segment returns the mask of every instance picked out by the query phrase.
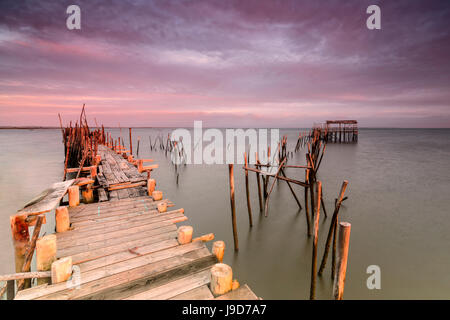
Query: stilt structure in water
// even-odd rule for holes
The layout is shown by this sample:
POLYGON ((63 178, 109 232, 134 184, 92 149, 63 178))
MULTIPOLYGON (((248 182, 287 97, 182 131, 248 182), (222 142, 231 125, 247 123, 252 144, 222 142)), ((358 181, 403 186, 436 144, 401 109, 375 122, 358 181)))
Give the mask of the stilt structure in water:
POLYGON ((354 143, 358 141, 358 124, 356 120, 328 120, 324 123, 319 125, 314 126, 313 131, 315 129, 320 130, 321 134, 321 139, 331 143, 354 143))

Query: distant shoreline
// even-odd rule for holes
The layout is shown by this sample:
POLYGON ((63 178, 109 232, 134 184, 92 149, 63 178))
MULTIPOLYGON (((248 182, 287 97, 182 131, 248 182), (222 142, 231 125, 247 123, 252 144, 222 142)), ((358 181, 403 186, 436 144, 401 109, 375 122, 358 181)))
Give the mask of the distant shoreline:
MULTIPOLYGON (((395 130, 442 130, 444 129, 449 131, 450 127, 433 128, 417 127, 418 128, 410 127, 359 127, 359 129, 368 130, 386 129, 395 130)), ((0 130, 20 130, 49 129, 62 129, 58 127, 34 126, 0 126, 0 130)), ((178 127, 130 127, 136 129, 172 129, 179 128, 194 129, 191 127, 185 127, 182 126, 178 127)), ((250 127, 243 128, 219 127, 212 127, 210 128, 224 129, 249 129, 250 127)), ((131 128, 127 126, 123 127, 114 127, 104 126, 105 129, 120 129, 131 128)), ((286 128, 276 128, 279 129, 289 129, 298 130, 311 129, 309 128, 286 128)), ((251 127, 252 128, 260 128, 258 127, 251 127)), ((209 128, 211 127, 204 127, 209 128)))

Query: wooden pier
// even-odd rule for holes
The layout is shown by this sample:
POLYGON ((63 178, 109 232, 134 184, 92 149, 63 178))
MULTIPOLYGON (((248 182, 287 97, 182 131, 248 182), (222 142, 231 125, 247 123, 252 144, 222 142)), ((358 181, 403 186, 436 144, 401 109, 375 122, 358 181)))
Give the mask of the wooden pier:
POLYGON ((259 299, 246 284, 241 286, 233 277, 231 268, 221 262, 223 255, 224 242, 216 241, 212 253, 204 243, 213 239, 213 234, 194 237, 192 233, 184 234, 185 229, 176 227, 176 223, 188 220, 183 209, 167 210, 175 205, 167 199, 156 199, 163 194, 155 189, 149 174, 156 166, 143 167, 143 160, 135 160, 120 149, 108 143, 98 145, 97 165, 76 170, 68 169, 64 172, 88 172, 87 176, 66 181, 42 194, 32 204, 11 218, 11 223, 16 251, 16 274, 0 276, 0 280, 8 280, 8 299, 14 298, 14 280, 18 284, 25 279, 36 278, 43 284, 32 287, 28 284, 15 294, 15 299, 206 299, 259 299), (69 191, 69 202, 72 206, 56 208, 56 229, 67 230, 39 238, 39 229, 30 240, 27 226, 43 222, 46 214, 60 205, 65 193, 69 191), (46 268, 32 273, 29 267, 35 246, 39 266, 48 262, 46 268), (82 194, 86 196, 85 203, 79 204, 79 188, 82 194), (69 224, 64 228, 64 214, 68 214, 69 224), (96 197, 91 196, 92 190, 96 190, 96 197), (221 273, 227 273, 227 277, 222 279, 221 273), (215 273, 215 268, 221 268, 220 272, 215 273), (16 221, 22 222, 20 229, 16 221), (17 238, 18 231, 23 237, 17 238))
POLYGON ((332 143, 354 143, 358 141, 358 136, 359 132, 358 128, 358 124, 356 120, 327 120, 326 122, 320 125, 316 125, 313 129, 319 130, 321 133, 321 139, 327 142, 332 143))

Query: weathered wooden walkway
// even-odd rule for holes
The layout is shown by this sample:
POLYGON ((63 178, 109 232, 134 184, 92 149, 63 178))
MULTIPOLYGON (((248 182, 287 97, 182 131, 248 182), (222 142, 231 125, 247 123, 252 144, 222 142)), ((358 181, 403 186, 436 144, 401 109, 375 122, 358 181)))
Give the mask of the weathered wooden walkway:
POLYGON ((211 269, 218 261, 216 255, 212 254, 200 238, 182 246, 177 239, 177 223, 187 220, 183 209, 170 210, 161 213, 157 209, 158 203, 166 203, 169 208, 175 206, 166 199, 155 201, 147 193, 147 175, 139 172, 136 167, 105 146, 100 146, 99 151, 102 160, 98 167, 97 179, 103 194, 102 199, 107 201, 85 204, 69 208, 71 227, 69 231, 57 233, 57 258, 71 257, 75 272, 70 281, 53 284, 46 284, 19 291, 15 299, 248 299, 259 299, 246 284, 219 297, 213 295, 209 286, 211 279, 211 269))

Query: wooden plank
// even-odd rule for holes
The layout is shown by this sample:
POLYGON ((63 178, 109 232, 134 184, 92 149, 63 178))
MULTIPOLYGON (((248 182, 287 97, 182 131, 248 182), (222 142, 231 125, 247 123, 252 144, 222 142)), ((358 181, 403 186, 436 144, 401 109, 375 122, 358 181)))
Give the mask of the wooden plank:
POLYGON ((101 242, 116 238, 120 238, 124 237, 138 233, 145 233, 154 230, 158 229, 162 229, 167 230, 168 227, 174 226, 172 222, 162 221, 151 224, 144 225, 127 229, 105 233, 98 233, 94 235, 73 239, 63 240, 57 242, 58 250, 63 250, 72 247, 79 246, 90 243, 101 242))
MULTIPOLYGON (((173 214, 177 213, 181 215, 185 213, 183 209, 178 209, 176 210, 170 211, 167 213, 155 213, 149 214, 149 213, 138 215, 132 215, 124 217, 121 219, 110 221, 101 221, 83 225, 79 225, 73 226, 73 231, 83 232, 85 231, 102 228, 104 227, 117 225, 120 224, 125 224, 127 223, 142 220, 140 221, 154 220, 156 221, 161 220, 165 220, 164 216, 166 215, 173 214)), ((65 233, 60 236, 65 237, 65 233)), ((66 231, 70 234, 71 231, 66 231)))
POLYGON ((237 289, 229 292, 214 299, 217 300, 259 300, 259 299, 253 292, 245 283, 243 286, 241 286, 237 289))
POLYGON ((144 215, 137 216, 122 220, 109 222, 100 224, 94 224, 91 226, 87 226, 83 228, 75 228, 71 230, 61 233, 55 233, 58 240, 62 240, 75 239, 81 237, 97 234, 104 231, 109 232, 117 230, 126 229, 131 227, 164 221, 174 221, 179 219, 183 217, 187 218, 183 213, 178 210, 173 211, 165 213, 167 214, 144 215))
POLYGON ((108 239, 103 241, 97 242, 65 248, 66 249, 58 249, 57 256, 59 257, 63 257, 90 250, 92 250, 117 244, 123 242, 135 240, 158 235, 170 232, 176 231, 177 227, 175 225, 171 225, 166 227, 155 229, 140 233, 128 235, 121 237, 108 239))
MULTIPOLYGON (((70 209, 69 212, 72 222, 80 222, 85 220, 89 220, 93 218, 98 218, 99 216, 103 217, 107 217, 121 215, 134 212, 155 212, 157 209, 157 204, 160 202, 148 203, 144 203, 141 205, 137 205, 121 206, 117 208, 106 207, 99 203, 95 206, 95 210, 83 212, 75 215, 70 214, 70 209)), ((166 203, 168 201, 160 201, 166 203)), ((172 206, 169 204, 168 202, 168 206, 172 206)))
POLYGON ((114 238, 122 237, 128 235, 147 231, 161 228, 174 225, 170 220, 168 221, 162 221, 143 225, 139 225, 135 227, 128 228, 114 231, 115 230, 104 232, 99 234, 98 232, 92 235, 71 238, 58 240, 57 245, 58 249, 64 249, 70 247, 81 245, 94 242, 103 241, 114 238))
POLYGON ((126 250, 89 261, 78 264, 82 273, 87 271, 105 267, 112 264, 142 256, 153 253, 159 251, 179 246, 177 239, 170 239, 152 244, 139 247, 131 247, 126 250))
POLYGON ((125 189, 129 188, 133 188, 146 185, 148 183, 146 182, 139 182, 137 183, 130 183, 122 185, 114 186, 110 186, 108 189, 109 191, 125 189))
MULTIPOLYGON (((139 205, 143 206, 144 204, 148 205, 154 202, 152 198, 148 197, 146 199, 142 197, 134 199, 129 199, 118 201, 114 203, 108 202, 100 204, 102 208, 109 208, 112 210, 118 210, 116 209, 131 207, 139 205)), ((85 204, 81 203, 78 207, 69 208, 69 211, 72 217, 76 216, 80 216, 90 214, 96 214, 97 210, 98 204, 95 203, 91 204, 85 204)))
POLYGON ((205 285, 210 284, 210 266, 208 268, 202 271, 183 277, 160 286, 125 298, 127 300, 166 300, 174 297, 178 295, 205 285))
POLYGON ((208 286, 204 285, 186 292, 178 295, 169 299, 170 300, 204 300, 213 299, 214 297, 211 292, 208 286))
POLYGON ((154 216, 162 214, 156 211, 152 210, 153 211, 146 211, 138 210, 129 213, 125 213, 114 215, 108 215, 104 217, 103 218, 101 214, 96 217, 97 218, 92 218, 85 220, 84 220, 77 222, 73 222, 72 225, 77 228, 85 227, 94 225, 95 224, 99 224, 104 222, 108 222, 122 220, 127 219, 131 217, 136 217, 144 215, 154 216))
MULTIPOLYGON (((172 231, 172 232, 155 235, 151 237, 147 237, 118 243, 118 244, 97 248, 99 249, 88 249, 85 251, 77 253, 72 255, 73 264, 77 264, 88 261, 92 260, 123 251, 127 250, 131 248, 153 244, 164 241, 172 239, 176 239, 177 235, 177 231, 172 231)), ((60 256, 57 254, 58 258, 60 256)))
POLYGON ((59 204, 59 203, 66 193, 68 188, 74 183, 74 179, 66 181, 55 183, 48 189, 44 191, 39 195, 25 205, 22 209, 18 211, 18 214, 36 214, 48 212, 56 208, 59 204))

